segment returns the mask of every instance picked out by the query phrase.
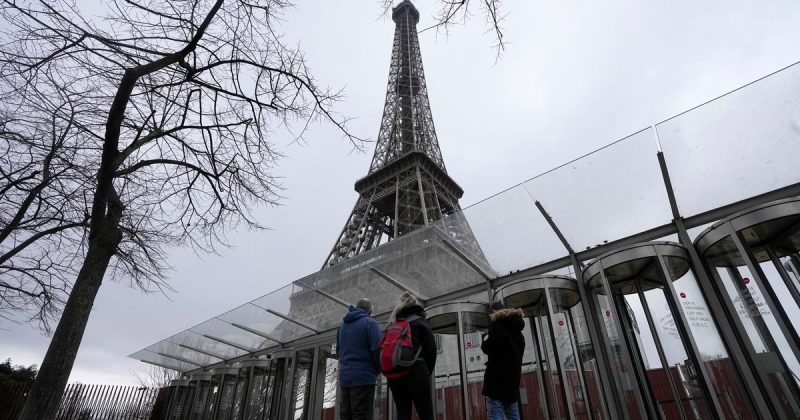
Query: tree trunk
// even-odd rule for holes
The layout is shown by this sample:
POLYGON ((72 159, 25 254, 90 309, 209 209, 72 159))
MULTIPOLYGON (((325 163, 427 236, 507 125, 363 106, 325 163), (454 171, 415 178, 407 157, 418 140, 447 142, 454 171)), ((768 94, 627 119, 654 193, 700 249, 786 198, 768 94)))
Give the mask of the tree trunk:
POLYGON ((108 266, 121 237, 112 218, 108 218, 101 225, 101 231, 89 241, 89 247, 82 267, 75 282, 36 379, 18 420, 48 420, 55 419, 66 386, 97 294, 108 266))

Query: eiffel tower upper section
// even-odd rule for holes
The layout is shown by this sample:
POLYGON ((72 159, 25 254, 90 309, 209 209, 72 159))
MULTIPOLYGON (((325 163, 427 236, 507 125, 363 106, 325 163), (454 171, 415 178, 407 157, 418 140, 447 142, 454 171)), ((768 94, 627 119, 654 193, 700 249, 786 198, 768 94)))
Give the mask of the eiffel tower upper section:
MULTIPOLYGON (((435 131, 428 97, 416 27, 419 20, 419 12, 409 0, 405 0, 392 9, 392 19, 396 23, 385 105, 375 151, 367 176, 357 181, 354 188, 360 195, 343 230, 323 266, 331 266, 375 247, 384 242, 395 239, 460 211, 458 200, 464 192, 447 173, 435 131)), ((462 218, 452 218, 450 229, 445 228, 451 237, 476 255, 483 256, 466 223, 457 223, 462 218)))

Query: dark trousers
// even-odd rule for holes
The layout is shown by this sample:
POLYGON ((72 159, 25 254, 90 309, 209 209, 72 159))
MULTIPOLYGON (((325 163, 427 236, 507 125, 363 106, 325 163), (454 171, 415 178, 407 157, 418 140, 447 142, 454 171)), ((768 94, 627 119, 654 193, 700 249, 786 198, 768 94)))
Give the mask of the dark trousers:
POLYGON ((375 386, 366 386, 368 387, 348 388, 341 388, 341 400, 339 413, 340 415, 340 420, 373 420, 375 386))
POLYGON ((414 364, 409 372, 405 375, 399 378, 387 380, 388 386, 392 393, 397 411, 397 420, 411 420, 412 402, 420 420, 434 420, 434 414, 431 387, 431 377, 423 360, 414 364))

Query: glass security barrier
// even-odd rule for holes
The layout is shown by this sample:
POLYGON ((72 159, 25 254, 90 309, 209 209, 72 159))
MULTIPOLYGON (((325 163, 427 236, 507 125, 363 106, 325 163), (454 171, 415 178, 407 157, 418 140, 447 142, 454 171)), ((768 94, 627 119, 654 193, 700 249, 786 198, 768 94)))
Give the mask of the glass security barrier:
POLYGON ((487 415, 482 389, 485 355, 480 351, 481 336, 489 327, 488 305, 483 303, 465 302, 455 302, 440 304, 427 308, 427 317, 436 338, 438 355, 434 376, 434 406, 437 420, 486 419, 487 415))
POLYGON ((284 350, 271 353, 268 357, 271 361, 271 371, 268 384, 268 392, 266 396, 266 406, 264 415, 264 419, 269 420, 286 420, 290 407, 290 399, 289 390, 291 390, 291 371, 293 364, 294 356, 294 352, 289 350, 284 350))
POLYGON ((212 374, 198 374, 190 376, 190 382, 193 386, 194 390, 189 412, 188 411, 188 416, 182 417, 190 420, 203 420, 208 408, 211 404, 208 403, 212 393, 212 374))
POLYGON ((520 409, 525 418, 542 419, 603 419, 608 418, 604 411, 603 397, 586 321, 580 302, 577 280, 563 276, 538 276, 516 281, 498 289, 496 295, 509 308, 518 308, 524 311, 526 327, 524 331, 526 349, 523 360, 520 409))
POLYGON ((168 402, 165 412, 164 419, 169 420, 179 420, 183 418, 188 410, 187 405, 191 403, 193 388, 190 386, 191 382, 187 379, 176 379, 171 381, 170 380, 168 402))
POLYGON ((800 358, 797 322, 800 315, 800 199, 794 198, 765 204, 736 214, 713 225, 697 237, 695 244, 711 275, 713 286, 722 300, 748 359, 755 370, 758 387, 753 384, 753 391, 759 388, 770 402, 770 409, 776 418, 800 418, 800 358))
POLYGON ((653 242, 625 247, 600 256, 585 267, 582 274, 590 301, 587 306, 600 321, 600 336, 611 367, 614 392, 626 419, 640 419, 697 420, 711 418, 748 419, 755 418, 747 393, 719 333, 718 327, 691 269, 688 252, 677 243, 653 242))
POLYGON ((219 368, 211 370, 212 378, 212 382, 217 385, 209 411, 210 417, 206 415, 206 419, 223 420, 230 420, 234 400, 236 397, 237 385, 239 378, 239 368, 219 368))
POLYGON ((294 359, 291 397, 289 401, 290 415, 288 420, 303 420, 310 419, 310 411, 312 399, 311 391, 312 377, 312 370, 314 363, 315 349, 306 349, 295 352, 294 359))
POLYGON ((265 420, 266 404, 270 383, 269 378, 272 371, 272 361, 265 359, 252 359, 240 362, 240 376, 244 378, 242 395, 236 399, 241 404, 235 407, 233 419, 237 420, 241 419, 246 420, 265 420))
POLYGON ((338 362, 333 344, 326 344, 319 346, 317 353, 317 363, 315 368, 315 379, 312 392, 314 404, 314 414, 313 419, 332 420, 337 419, 336 409, 338 394, 338 362))

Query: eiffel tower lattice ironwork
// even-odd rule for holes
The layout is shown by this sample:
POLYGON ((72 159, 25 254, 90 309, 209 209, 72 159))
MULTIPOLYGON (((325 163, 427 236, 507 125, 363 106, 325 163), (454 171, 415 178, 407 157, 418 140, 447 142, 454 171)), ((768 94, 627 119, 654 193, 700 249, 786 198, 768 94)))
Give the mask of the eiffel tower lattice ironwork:
POLYGON ((409 0, 405 0, 392 9, 392 18, 396 25, 385 105, 374 156, 367 175, 354 184, 359 197, 337 241, 322 268, 332 266, 387 242, 444 219, 443 226, 450 237, 473 255, 482 259, 483 255, 471 231, 461 216, 447 217, 460 211, 458 200, 464 192, 447 173, 435 131, 427 91, 416 27, 420 14, 409 0))

